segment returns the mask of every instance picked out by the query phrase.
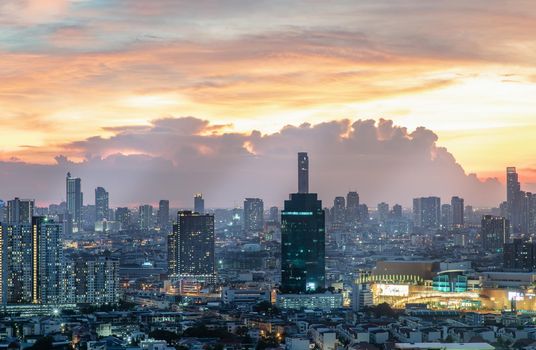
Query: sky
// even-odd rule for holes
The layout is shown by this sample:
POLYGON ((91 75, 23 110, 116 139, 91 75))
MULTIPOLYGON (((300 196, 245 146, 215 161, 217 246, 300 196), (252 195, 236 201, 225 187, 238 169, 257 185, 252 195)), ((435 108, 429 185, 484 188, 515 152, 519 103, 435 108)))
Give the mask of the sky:
POLYGON ((84 192, 92 192, 95 186, 107 185, 113 205, 133 204, 140 201, 154 203, 167 194, 175 205, 188 205, 194 192, 204 192, 208 206, 237 206, 245 196, 262 196, 270 204, 279 204, 295 186, 295 151, 309 151, 313 165, 312 183, 325 201, 355 189, 372 205, 383 200, 409 205, 413 196, 440 193, 445 199, 460 194, 476 205, 496 206, 504 197, 504 167, 517 166, 524 189, 536 191, 536 3, 529 0, 422 1, 418 0, 307 1, 285 0, 257 1, 235 0, 2 0, 0 8, 0 198, 18 196, 36 198, 41 204, 63 200, 65 171, 83 178, 84 192))

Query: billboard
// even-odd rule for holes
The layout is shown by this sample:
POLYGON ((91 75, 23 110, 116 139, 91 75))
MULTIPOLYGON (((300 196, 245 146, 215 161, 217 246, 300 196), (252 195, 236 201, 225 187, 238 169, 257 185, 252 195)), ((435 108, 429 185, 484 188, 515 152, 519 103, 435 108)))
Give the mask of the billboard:
POLYGON ((381 296, 398 296, 402 297, 410 295, 409 294, 409 285, 405 285, 385 284, 377 284, 376 287, 377 287, 378 295, 381 296))

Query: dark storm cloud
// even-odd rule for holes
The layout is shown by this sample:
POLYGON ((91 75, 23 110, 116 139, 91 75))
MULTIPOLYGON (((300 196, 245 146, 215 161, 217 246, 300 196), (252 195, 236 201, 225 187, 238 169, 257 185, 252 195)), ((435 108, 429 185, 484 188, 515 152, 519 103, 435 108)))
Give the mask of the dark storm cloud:
POLYGON ((309 151, 311 162, 311 190, 318 192, 326 205, 330 204, 334 196, 343 195, 350 190, 357 190, 365 202, 374 206, 381 201, 410 205, 412 197, 426 195, 439 195, 445 200, 454 195, 464 196, 467 203, 478 205, 495 205, 502 200, 502 187, 497 180, 480 181, 473 175, 467 175, 451 154, 444 148, 437 146, 437 134, 423 127, 412 131, 394 125, 392 121, 346 120, 327 122, 315 125, 287 126, 276 133, 263 135, 255 130, 249 134, 231 133, 213 133, 222 127, 193 117, 157 119, 150 126, 117 128, 115 136, 109 138, 95 137, 61 146, 66 152, 86 155, 86 161, 75 163, 62 156, 56 157, 56 165, 39 165, 15 162, 0 162, 0 177, 4 185, 0 194, 3 199, 16 196, 33 197, 42 202, 60 201, 64 196, 64 177, 68 170, 75 176, 82 176, 86 202, 93 202, 93 188, 104 185, 109 191, 113 205, 148 202, 154 203, 163 198, 170 199, 176 205, 189 207, 193 193, 204 192, 209 207, 216 207, 239 205, 245 196, 258 196, 264 198, 268 205, 281 205, 288 193, 296 190, 296 152, 309 151))

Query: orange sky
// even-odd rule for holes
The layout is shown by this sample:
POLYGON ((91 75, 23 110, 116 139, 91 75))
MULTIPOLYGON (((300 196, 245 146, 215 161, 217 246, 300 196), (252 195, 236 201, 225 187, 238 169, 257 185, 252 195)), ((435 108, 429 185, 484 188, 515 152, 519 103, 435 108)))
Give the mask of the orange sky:
POLYGON ((86 156, 61 145, 95 136, 110 137, 115 133, 113 127, 147 125, 154 119, 170 116, 193 116, 226 126, 216 132, 259 130, 264 133, 276 132, 286 124, 317 123, 338 119, 387 118, 411 130, 423 125, 440 135, 438 144, 447 148, 468 173, 476 172, 480 177, 502 176, 507 165, 518 166, 524 182, 536 182, 534 149, 536 145, 536 4, 531 1, 502 2, 493 0, 434 2, 425 4, 421 1, 309 1, 278 1, 268 4, 242 0, 185 2, 162 0, 148 2, 140 0, 118 1, 90 0, 5 0, 0 6, 0 117, 1 160, 16 158, 29 162, 52 163, 59 153, 78 160, 86 156))

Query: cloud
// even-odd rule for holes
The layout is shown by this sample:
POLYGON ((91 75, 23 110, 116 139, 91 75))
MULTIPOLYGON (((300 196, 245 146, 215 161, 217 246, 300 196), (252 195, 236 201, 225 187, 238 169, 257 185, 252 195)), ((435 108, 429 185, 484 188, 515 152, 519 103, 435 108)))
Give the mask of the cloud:
POLYGON ((51 22, 60 18, 67 13, 70 1, 68 0, 3 0, 0 6, 0 19, 4 22, 29 25, 31 24, 51 22))
POLYGON ((279 132, 268 134, 253 131, 245 134, 225 132, 207 121, 191 117, 157 119, 145 127, 114 128, 115 134, 108 138, 98 136, 62 145, 63 153, 86 158, 77 164, 64 156, 56 156, 56 164, 38 165, 15 161, 0 162, 0 181, 11 184, 0 193, 3 199, 17 196, 34 197, 41 202, 56 202, 64 198, 64 177, 68 170, 75 176, 81 176, 86 201, 92 201, 92 191, 97 186, 103 186, 109 190, 112 204, 154 203, 163 198, 170 199, 175 205, 189 207, 193 193, 204 192, 209 207, 229 207, 240 204, 244 197, 257 196, 265 199, 267 205, 281 205, 290 192, 296 191, 296 152, 309 151, 311 168, 311 190, 319 193, 326 206, 330 206, 335 195, 343 195, 350 190, 357 190, 364 202, 372 206, 382 201, 410 205, 412 198, 417 196, 440 195, 445 201, 454 195, 464 196, 467 204, 482 205, 497 205, 503 198, 503 186, 495 179, 481 181, 474 175, 467 175, 447 149, 437 146, 437 134, 422 127, 411 131, 395 125, 391 120, 344 120, 284 127, 279 132))

